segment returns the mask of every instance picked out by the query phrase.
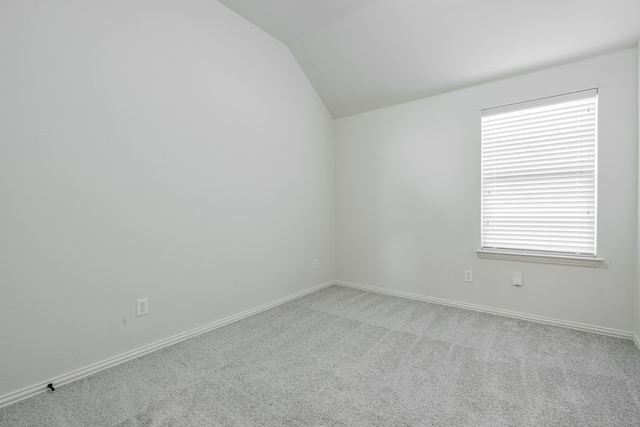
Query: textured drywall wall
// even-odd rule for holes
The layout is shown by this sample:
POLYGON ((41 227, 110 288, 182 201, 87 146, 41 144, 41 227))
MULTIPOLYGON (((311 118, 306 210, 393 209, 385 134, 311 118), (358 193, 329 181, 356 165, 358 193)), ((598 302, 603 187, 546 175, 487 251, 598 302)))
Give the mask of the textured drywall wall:
POLYGON ((287 48, 216 1, 43 1, 0 1, 0 237, 0 396, 278 299, 334 279, 334 122, 287 48), (148 296, 150 315, 135 318, 135 300, 148 296), (318 259, 318 270, 311 270, 311 258, 318 259))
POLYGON ((591 59, 342 119, 336 120, 337 152, 337 279, 344 281, 525 314, 617 330, 629 334, 634 328, 637 208, 637 63, 637 49, 631 49, 591 59), (599 268, 592 268, 484 259, 476 256, 480 242, 480 109, 599 87, 599 183, 598 254, 607 261, 599 268), (511 272, 523 272, 524 288, 511 286, 511 272), (464 269, 473 270, 473 283, 464 283, 464 269))
MULTIPOLYGON (((636 343, 640 346, 640 270, 640 215, 638 215, 638 237, 637 256, 638 256, 636 264, 636 289, 635 312, 635 335, 636 343)), ((637 100, 638 116, 637 128, 638 136, 638 147, 640 147, 640 39, 637 49, 636 47, 638 60, 637 76, 638 80, 638 96, 637 100)), ((638 192, 640 192, 640 169, 638 172, 638 192)), ((640 168, 640 157, 638 159, 637 167, 640 168)), ((637 212, 640 213, 640 204, 637 212)), ((640 156, 640 150, 638 155, 640 156)), ((640 202, 640 196, 639 198, 639 204, 640 202)))

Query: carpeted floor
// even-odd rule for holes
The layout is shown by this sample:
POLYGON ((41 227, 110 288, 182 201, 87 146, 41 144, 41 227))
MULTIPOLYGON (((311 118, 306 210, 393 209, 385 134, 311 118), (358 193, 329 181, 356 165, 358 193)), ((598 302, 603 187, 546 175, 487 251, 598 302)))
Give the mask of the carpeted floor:
POLYGON ((631 341, 334 286, 62 387, 0 409, 0 426, 221 426, 270 425, 313 426, 328 425, 361 426, 387 425, 487 426, 640 426, 640 351, 631 341))

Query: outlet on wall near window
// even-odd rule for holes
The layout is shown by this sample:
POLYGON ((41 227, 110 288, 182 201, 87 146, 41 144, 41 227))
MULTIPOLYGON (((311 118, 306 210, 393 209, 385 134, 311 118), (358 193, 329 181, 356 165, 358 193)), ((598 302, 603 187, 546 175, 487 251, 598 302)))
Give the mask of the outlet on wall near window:
POLYGON ((148 300, 148 298, 144 298, 142 299, 138 299, 136 302, 136 315, 137 317, 145 315, 147 315, 149 311, 148 300))
POLYGON ((523 274, 519 272, 513 272, 512 275, 512 284, 515 286, 523 286, 523 274))
POLYGON ((464 281, 467 282, 471 283, 473 280, 473 275, 472 270, 464 270, 464 281))

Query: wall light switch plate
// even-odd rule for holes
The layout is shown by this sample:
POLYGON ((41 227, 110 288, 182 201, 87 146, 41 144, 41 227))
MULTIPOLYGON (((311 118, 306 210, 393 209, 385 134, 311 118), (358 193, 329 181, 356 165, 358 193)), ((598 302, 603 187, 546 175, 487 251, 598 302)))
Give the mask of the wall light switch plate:
POLYGON ((317 259, 313 259, 312 262, 312 269, 315 269, 313 270, 317 269, 317 259))

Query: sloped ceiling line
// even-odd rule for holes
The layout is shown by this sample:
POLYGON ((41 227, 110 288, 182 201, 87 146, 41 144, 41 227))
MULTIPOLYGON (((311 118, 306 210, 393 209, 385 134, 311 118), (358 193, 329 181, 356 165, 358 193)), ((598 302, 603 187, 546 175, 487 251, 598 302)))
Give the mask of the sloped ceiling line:
POLYGON ((640 0, 482 0, 218 0, 288 46, 334 118, 338 118, 556 65, 636 46, 640 37, 640 0))

